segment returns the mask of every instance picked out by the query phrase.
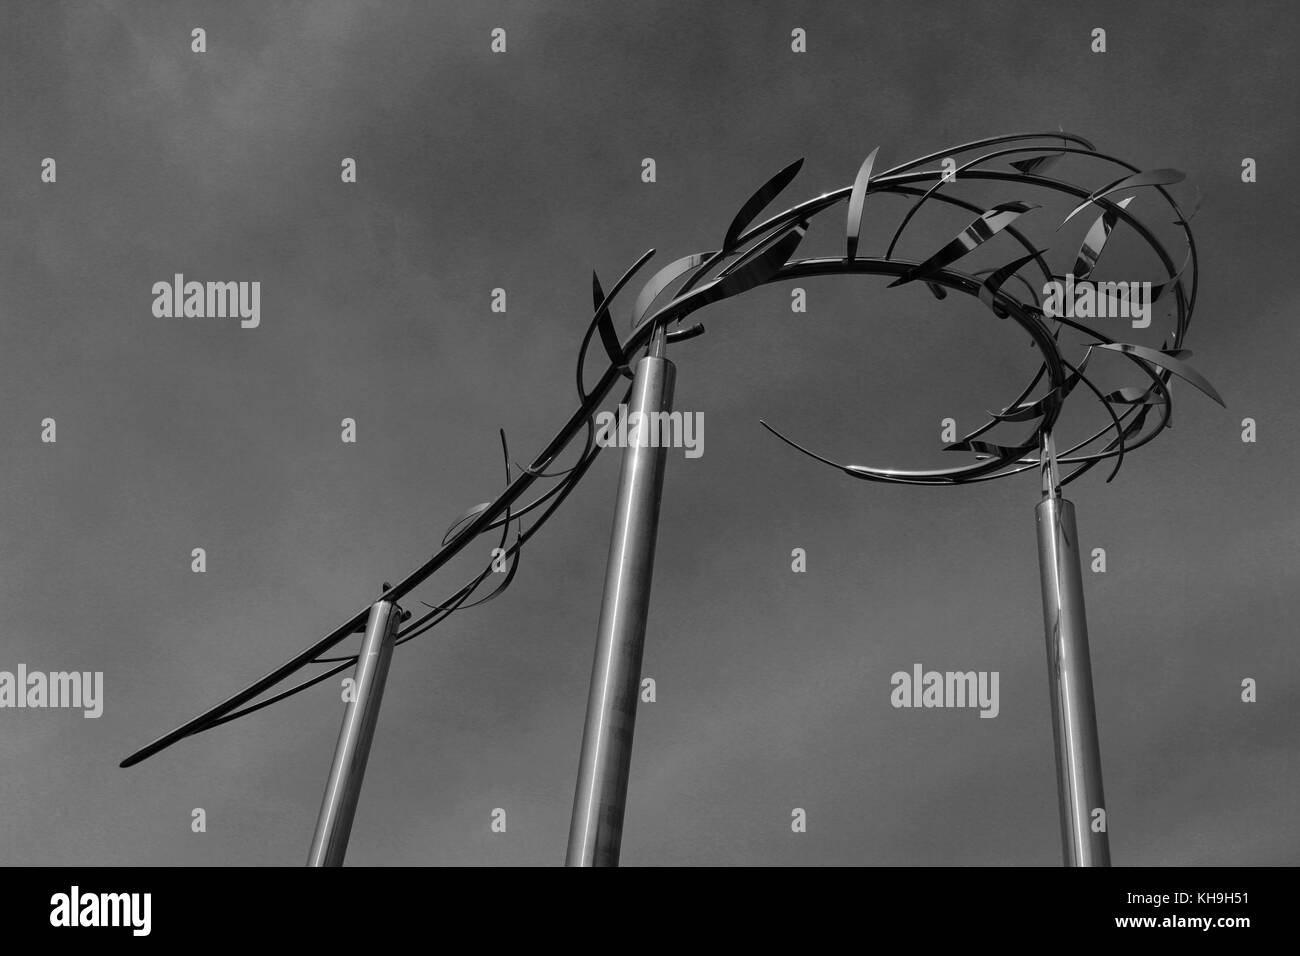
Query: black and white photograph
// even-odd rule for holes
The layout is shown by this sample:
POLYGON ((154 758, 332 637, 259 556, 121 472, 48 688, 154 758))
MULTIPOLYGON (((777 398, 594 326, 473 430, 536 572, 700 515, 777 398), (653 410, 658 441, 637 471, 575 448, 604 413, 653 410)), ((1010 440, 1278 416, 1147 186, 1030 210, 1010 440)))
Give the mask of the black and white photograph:
MULTIPOLYGON (((201 940, 213 887, 246 885, 296 906, 416 889, 437 870, 593 867, 754 870, 821 870, 891 884, 871 912, 932 913, 909 888, 977 884, 1002 932, 1239 940, 1272 921, 1255 910, 1259 875, 1300 865, 1300 429, 1297 420, 1297 6, 1278 0, 989 0, 473 0, 0 0, 0 876, 27 894, 0 905, 5 924, 82 940, 201 940), (370 872, 328 885, 272 871, 305 866, 370 872), (1018 911, 993 898, 1023 892, 1059 902, 1018 911)), ((467 873, 476 894, 508 885, 467 873)))

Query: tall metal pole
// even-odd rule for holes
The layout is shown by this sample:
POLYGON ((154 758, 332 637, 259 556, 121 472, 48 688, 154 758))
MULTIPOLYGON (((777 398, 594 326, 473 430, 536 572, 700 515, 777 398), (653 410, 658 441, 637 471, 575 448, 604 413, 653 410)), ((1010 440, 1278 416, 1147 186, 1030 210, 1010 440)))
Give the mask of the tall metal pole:
POLYGON ((381 600, 371 605, 361 650, 354 675, 355 686, 352 698, 347 704, 307 864, 311 867, 342 866, 377 720, 394 644, 396 629, 403 613, 394 603, 381 600))
POLYGON ((605 582, 565 866, 617 866, 619 858, 661 496, 667 447, 649 447, 647 437, 653 433, 647 415, 670 411, 676 369, 663 355, 663 331, 657 330, 648 355, 636 365, 629 415, 640 412, 639 441, 630 442, 624 453, 605 582))
POLYGON ((1061 496, 1054 444, 1049 432, 1043 439, 1043 484, 1045 497, 1035 509, 1039 555, 1064 862, 1065 866, 1096 867, 1110 866, 1110 860, 1095 709, 1077 533, 1073 504, 1061 496))

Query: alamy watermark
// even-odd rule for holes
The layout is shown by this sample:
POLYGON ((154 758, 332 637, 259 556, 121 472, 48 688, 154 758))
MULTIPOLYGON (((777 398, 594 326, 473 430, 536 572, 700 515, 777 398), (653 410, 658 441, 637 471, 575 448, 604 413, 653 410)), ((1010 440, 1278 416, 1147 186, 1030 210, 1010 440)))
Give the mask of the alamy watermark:
POLYGON ((63 708, 82 709, 84 718, 99 718, 103 712, 103 672, 52 672, 28 671, 25 664, 19 663, 16 672, 0 671, 0 708, 63 708))
POLYGON ((152 292, 155 297, 152 309, 154 316, 160 318, 186 317, 209 318, 239 317, 241 328, 256 328, 260 323, 260 281, 187 281, 182 273, 176 273, 171 282, 161 281, 153 283, 152 292))
POLYGON ((68 893, 56 893, 51 898, 50 925, 56 927, 130 927, 134 936, 148 936, 151 931, 151 893, 82 893, 77 885, 73 885, 68 893))
POLYGON ((891 676, 891 705, 896 708, 979 708, 981 718, 997 718, 999 711, 999 672, 978 671, 955 672, 924 671, 921 663, 914 663, 912 672, 898 671, 891 676))
POLYGON ((1084 279, 1076 280, 1072 274, 1067 274, 1063 281, 1054 279, 1043 286, 1043 311, 1049 317, 1084 318, 1131 318, 1133 329, 1150 327, 1153 296, 1151 282, 1095 282, 1084 279))
POLYGON ((627 405, 620 404, 617 411, 601 411, 595 417, 596 431, 594 442, 601 447, 682 447, 686 458, 699 458, 703 453, 703 412, 658 411, 644 414, 639 411, 628 412, 627 405))

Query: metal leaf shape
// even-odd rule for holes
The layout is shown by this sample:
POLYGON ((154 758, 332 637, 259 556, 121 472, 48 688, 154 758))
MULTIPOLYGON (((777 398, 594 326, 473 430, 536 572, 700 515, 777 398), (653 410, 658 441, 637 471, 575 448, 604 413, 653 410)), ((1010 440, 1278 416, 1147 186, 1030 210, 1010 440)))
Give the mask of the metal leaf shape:
POLYGON ((855 259, 859 243, 863 209, 867 190, 875 159, 879 151, 878 146, 865 159, 858 171, 851 192, 846 226, 847 242, 846 258, 851 261, 855 259))
POLYGON ((1016 259, 992 272, 981 286, 978 295, 979 300, 990 309, 1000 318, 1005 319, 1007 315, 1006 311, 995 302, 996 294, 1004 283, 1028 262, 1042 255, 1046 250, 1039 250, 1016 259))
POLYGON ((1175 273, 1161 280, 1160 284, 1153 284, 1151 298, 1152 302, 1158 301, 1168 290, 1176 287, 1192 261, 1190 248, 1183 263, 1175 273))
POLYGON ((492 502, 483 502, 469 509, 459 517, 450 525, 441 542, 444 545, 455 535, 461 526, 463 526, 491 506, 492 502))
POLYGON ((1221 406, 1226 408, 1226 404, 1211 384, 1198 372, 1172 354, 1151 348, 1127 343, 1096 344, 1096 347, 1111 350, 1134 356, 1178 376, 1201 391, 1221 406))
POLYGON ((761 210, 792 181, 799 171, 804 160, 800 158, 779 171, 748 199, 736 215, 728 229, 723 244, 723 252, 729 252, 735 249, 744 230, 761 210))
POLYGON ((1054 164, 1065 154, 1059 151, 1053 151, 1036 156, 1011 162, 1010 165, 1025 174, 1032 174, 1044 171, 1054 164))
POLYGON ((1104 396, 1105 401, 1118 404, 1127 404, 1156 405, 1165 404, 1165 398, 1157 394, 1152 394, 1153 390, 1149 388, 1131 387, 1125 387, 1112 392, 1104 396))
POLYGON ((716 253, 711 252, 689 255, 670 263, 658 271, 646 284, 638 295, 633 308, 631 325, 635 327, 645 315, 654 301, 668 285, 687 272, 691 271, 716 253))
POLYGON ((893 282, 889 287, 897 286, 926 276, 942 269, 994 237, 1023 214, 1039 206, 1013 201, 994 206, 977 218, 956 237, 933 256, 893 282))
POLYGON ((1030 403, 1024 403, 1000 412, 989 412, 995 419, 1005 422, 1021 422, 1043 417, 1051 404, 1062 402, 1061 390, 1054 389, 1042 398, 1030 403))
MULTIPOLYGON (((655 249, 651 248, 644 253, 620 278, 609 292, 597 304, 593 322, 600 330, 602 341, 612 364, 619 368, 624 377, 632 378, 632 373, 626 366, 621 346, 614 331, 608 311, 609 305, 626 284, 655 253, 655 249)), ((578 392, 585 397, 585 390, 582 383, 583 361, 585 357, 586 339, 579 354, 577 370, 578 392)), ((598 280, 593 272, 593 295, 599 287, 598 280)))
POLYGON ((943 450, 948 451, 971 451, 997 458, 1015 458, 1038 447, 1038 442, 1036 434, 1034 440, 1018 446, 1005 446, 978 440, 965 440, 946 445, 943 450))
POLYGON ((1082 360, 1058 387, 1050 390, 1042 397, 1032 402, 1022 402, 1006 409, 1002 412, 988 412, 995 420, 1017 422, 1042 417, 1055 405, 1061 404, 1084 376, 1084 372, 1092 355, 1092 350, 1088 349, 1082 360))
MULTIPOLYGON (((1072 273, 1068 276, 1052 274, 1051 279, 1064 287, 1068 280, 1072 280, 1075 288, 1089 287, 1094 296, 1116 302, 1124 302, 1129 300, 1129 292, 1130 280, 1096 280, 1089 278, 1084 278, 1072 273)), ((1190 250, 1179 269, 1159 282, 1148 283, 1151 287, 1150 302, 1154 303, 1160 300, 1165 293, 1176 287, 1183 274, 1191 263, 1190 250)), ((1080 267, 1077 261, 1075 268, 1080 267)))
MULTIPOLYGON (((1025 174, 1033 174, 1037 172, 1044 171, 1055 164, 1060 158, 1067 154, 1063 151, 1051 151, 1035 156, 1010 162, 1010 165, 1025 174)), ((1063 143, 1069 145, 1065 138, 1063 129, 1061 130, 1063 143)))
POLYGON ((681 304, 687 312, 702 306, 748 290, 770 279, 786 263, 806 234, 808 222, 802 221, 784 231, 759 243, 729 267, 725 273, 674 301, 681 304))
POLYGON ((768 280, 787 262, 806 234, 808 226, 807 221, 802 221, 778 235, 767 247, 752 250, 739 260, 718 280, 716 288, 721 297, 734 295, 752 288, 768 280))
MULTIPOLYGON (((1197 214, 1204 198, 1202 191, 1194 182, 1191 187, 1194 191, 1194 198, 1191 210, 1192 211, 1173 221, 1177 225, 1188 226, 1190 222, 1197 214)), ((1178 208, 1181 214, 1181 210, 1176 204, 1174 208, 1178 208)))
MULTIPOLYGON (((1083 279, 1091 275, 1104 249, 1107 240, 1119 217, 1115 210, 1107 210, 1096 220, 1085 236, 1078 253, 1072 272, 1076 279, 1083 279)), ((1116 204, 1120 208, 1126 208, 1134 198, 1130 196, 1116 204)))
POLYGON ((1058 230, 1075 215, 1097 200, 1117 191, 1144 186, 1157 186, 1170 185, 1181 181, 1186 178, 1184 173, 1175 169, 1158 169, 1126 176, 1093 193, 1062 220, 1058 230))
POLYGON ((612 322, 607 302, 596 272, 593 270, 592 279, 593 296, 597 328, 603 346, 611 364, 625 368, 626 362, 618 336, 612 322))

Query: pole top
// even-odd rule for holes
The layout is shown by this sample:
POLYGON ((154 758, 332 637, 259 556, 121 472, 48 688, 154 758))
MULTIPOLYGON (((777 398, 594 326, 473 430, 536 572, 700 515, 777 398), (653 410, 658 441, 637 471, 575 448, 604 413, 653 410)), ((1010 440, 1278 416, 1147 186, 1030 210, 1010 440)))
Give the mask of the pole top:
POLYGON ((1042 482, 1042 493, 1044 498, 1061 498, 1061 484, 1053 431, 1047 430, 1042 433, 1040 447, 1040 471, 1042 482))

